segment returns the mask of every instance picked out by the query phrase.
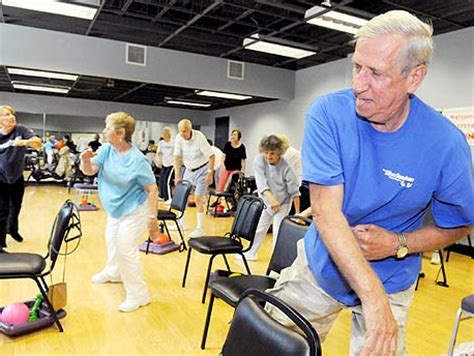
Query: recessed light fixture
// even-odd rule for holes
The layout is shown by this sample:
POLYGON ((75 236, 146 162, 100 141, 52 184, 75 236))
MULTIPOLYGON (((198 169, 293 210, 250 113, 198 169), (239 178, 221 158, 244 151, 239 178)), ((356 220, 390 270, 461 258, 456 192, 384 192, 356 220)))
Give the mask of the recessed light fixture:
POLYGON ((64 87, 44 86, 34 85, 22 83, 17 83, 13 82, 13 86, 16 90, 17 89, 32 91, 38 91, 55 93, 59 93, 64 94, 69 92, 70 88, 68 87, 64 87))
POLYGON ((211 103, 203 103, 188 101, 177 100, 171 99, 165 99, 165 102, 169 104, 182 105, 200 107, 210 107, 211 105, 211 103))
POLYGON ((355 16, 354 16, 335 11, 329 11, 320 15, 318 14, 329 9, 319 6, 314 6, 306 11, 305 16, 305 22, 318 26, 349 33, 356 34, 360 27, 364 25, 369 21, 355 16))
POLYGON ((16 75, 30 76, 37 77, 54 79, 58 79, 71 81, 75 81, 78 77, 78 75, 76 75, 60 73, 44 71, 34 70, 30 69, 14 68, 8 67, 7 69, 9 74, 16 75))
POLYGON ((261 40, 261 36, 257 33, 252 35, 249 37, 244 39, 243 46, 247 49, 267 53, 288 57, 299 59, 314 55, 317 53, 313 48, 309 49, 301 48, 306 45, 271 37, 264 37, 261 40))
POLYGON ((207 90, 199 90, 195 91, 196 95, 212 97, 224 98, 228 99, 241 100, 251 99, 253 97, 252 96, 236 94, 220 92, 209 91, 207 90))
MULTIPOLYGON (((49 13, 59 15, 79 18, 83 19, 92 20, 97 12, 98 8, 62 2, 55 0, 3 0, 2 2, 3 6, 15 7, 29 10, 49 13)), ((97 1, 88 1, 91 3, 99 5, 97 1)))

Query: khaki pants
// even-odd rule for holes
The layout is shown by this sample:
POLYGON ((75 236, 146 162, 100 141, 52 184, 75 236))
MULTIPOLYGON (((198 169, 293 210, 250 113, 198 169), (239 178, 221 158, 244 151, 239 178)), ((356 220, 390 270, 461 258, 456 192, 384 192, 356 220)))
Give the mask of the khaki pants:
MULTIPOLYGON (((314 278, 307 261, 304 246, 304 240, 299 240, 298 245, 298 251, 296 260, 290 267, 283 270, 274 288, 267 291, 282 299, 304 316, 315 328, 322 342, 324 341, 333 323, 342 309, 349 308, 352 312, 352 322, 350 348, 350 355, 359 355, 364 343, 366 330, 361 305, 350 307, 339 302, 326 293, 318 284, 314 278)), ((406 326, 408 311, 413 299, 415 284, 404 291, 388 295, 391 308, 399 328, 398 338, 397 355, 405 355, 406 326)), ((293 323, 270 305, 267 309, 274 318, 287 326, 293 323)))

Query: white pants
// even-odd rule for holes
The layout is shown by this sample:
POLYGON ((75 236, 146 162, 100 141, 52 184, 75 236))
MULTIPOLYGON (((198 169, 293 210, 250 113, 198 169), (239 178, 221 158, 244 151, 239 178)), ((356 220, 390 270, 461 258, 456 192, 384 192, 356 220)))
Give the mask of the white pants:
POLYGON ((258 223, 254 240, 252 247, 248 252, 249 255, 256 255, 270 226, 273 221, 273 247, 274 249, 278 236, 279 229, 282 221, 288 214, 291 208, 291 203, 287 203, 280 206, 279 212, 274 213, 269 206, 261 212, 262 214, 258 223))
MULTIPOLYGON (((350 307, 339 302, 329 295, 318 285, 308 264, 306 257, 303 239, 298 242, 298 253, 295 262, 289 267, 283 270, 274 287, 267 291, 283 300, 300 312, 315 328, 322 342, 324 341, 334 321, 342 309, 349 308, 352 312, 352 322, 350 348, 350 355, 359 355, 365 340, 366 329, 361 305, 350 307)), ((398 336, 397 355, 407 355, 405 345, 406 337, 406 325, 409 308, 412 303, 415 285, 414 283, 410 288, 404 291, 388 295, 390 306, 399 329, 398 336)), ((270 306, 266 309, 280 322, 287 325, 292 325, 293 323, 270 306)))
POLYGON ((149 208, 148 201, 139 206, 136 210, 129 214, 120 218, 114 218, 108 215, 106 230, 106 240, 108 260, 103 272, 113 279, 122 279, 125 288, 127 300, 140 300, 148 298, 148 289, 143 277, 140 263, 139 250, 140 238, 148 226, 149 208))

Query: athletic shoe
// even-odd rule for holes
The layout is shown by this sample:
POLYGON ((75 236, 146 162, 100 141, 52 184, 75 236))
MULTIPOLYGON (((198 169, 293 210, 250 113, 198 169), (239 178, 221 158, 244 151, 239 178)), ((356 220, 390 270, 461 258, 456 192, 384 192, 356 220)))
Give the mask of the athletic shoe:
MULTIPOLYGON (((255 254, 250 254, 249 252, 245 252, 243 253, 247 261, 256 261, 258 260, 258 256, 255 254)), ((235 258, 238 260, 243 262, 242 256, 239 254, 235 254, 235 258)))
POLYGON ((162 204, 166 205, 170 205, 172 201, 172 199, 169 199, 163 202, 165 203, 162 204))
POLYGON ((122 312, 130 312, 136 310, 141 307, 144 306, 148 305, 150 302, 149 297, 146 297, 139 300, 135 300, 127 299, 122 303, 119 305, 118 310, 122 312))
POLYGON ((8 253, 8 250, 7 252, 6 247, 0 247, 0 253, 8 253))
POLYGON ((203 232, 202 229, 198 228, 195 228, 188 236, 188 238, 197 238, 203 236, 203 232))
POLYGON ((441 263, 440 253, 438 251, 434 251, 432 254, 430 263, 436 265, 440 265, 441 263))
POLYGON ((113 278, 103 272, 100 272, 92 276, 91 281, 91 282, 95 284, 112 283, 119 283, 123 281, 119 278, 113 278))

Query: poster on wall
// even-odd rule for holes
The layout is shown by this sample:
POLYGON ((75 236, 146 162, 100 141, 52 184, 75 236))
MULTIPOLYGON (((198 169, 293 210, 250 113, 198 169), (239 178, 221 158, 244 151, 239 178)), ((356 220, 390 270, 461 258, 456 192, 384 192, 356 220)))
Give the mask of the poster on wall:
POLYGON ((450 119, 465 135, 468 142, 470 146, 474 147, 474 106, 472 107, 466 107, 445 109, 441 112, 450 119))

